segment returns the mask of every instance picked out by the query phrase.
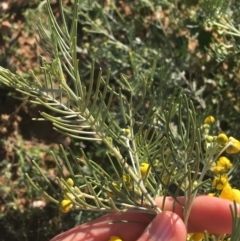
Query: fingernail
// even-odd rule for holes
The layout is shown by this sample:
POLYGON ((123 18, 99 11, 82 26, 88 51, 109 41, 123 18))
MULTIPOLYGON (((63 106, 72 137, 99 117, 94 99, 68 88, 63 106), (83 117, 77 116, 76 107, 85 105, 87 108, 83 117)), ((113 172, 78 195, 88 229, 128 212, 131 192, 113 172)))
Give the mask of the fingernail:
POLYGON ((175 227, 174 222, 176 222, 176 216, 173 216, 172 213, 168 212, 164 212, 156 216, 156 218, 151 222, 142 235, 140 240, 149 241, 171 241, 175 240, 175 227))

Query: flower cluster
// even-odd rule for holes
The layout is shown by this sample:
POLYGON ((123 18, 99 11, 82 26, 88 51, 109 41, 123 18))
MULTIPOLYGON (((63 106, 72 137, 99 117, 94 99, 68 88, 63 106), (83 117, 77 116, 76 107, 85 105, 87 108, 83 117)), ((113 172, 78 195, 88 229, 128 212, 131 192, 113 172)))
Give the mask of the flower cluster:
MULTIPOLYGON (((104 202, 109 202, 109 198, 113 199, 113 200, 117 201, 119 195, 120 197, 124 191, 125 189, 128 192, 134 193, 134 195, 141 196, 141 191, 140 191, 138 186, 134 184, 134 182, 129 174, 124 173, 120 179, 121 180, 109 182, 105 188, 105 192, 107 199, 101 198, 98 199, 104 202)), ((60 203, 60 210, 64 213, 68 213, 73 207, 78 208, 79 208, 78 201, 79 198, 87 198, 94 199, 95 197, 96 196, 92 195, 82 192, 78 187, 74 185, 74 181, 70 178, 69 178, 65 181, 63 181, 63 198, 61 202, 60 203)), ((139 170, 139 177, 140 175, 143 180, 145 180, 149 177, 151 169, 150 165, 146 162, 142 162, 140 165, 139 170)))
MULTIPOLYGON (((210 130, 215 120, 213 116, 208 116, 204 121, 202 127, 202 131, 204 142, 205 155, 203 162, 204 166, 201 174, 198 180, 192 180, 192 187, 197 189, 198 183, 201 183, 206 172, 210 170, 213 174, 214 177, 212 183, 212 187, 215 189, 214 194, 208 194, 221 198, 226 199, 240 203, 240 191, 231 186, 228 176, 233 165, 226 155, 240 152, 240 142, 233 137, 228 137, 224 132, 217 135, 211 135, 210 130)), ((121 196, 126 193, 130 196, 134 196, 134 200, 138 200, 142 193, 140 189, 136 184, 134 180, 129 173, 125 172, 116 180, 112 179, 103 185, 103 189, 104 195, 98 197, 99 202, 108 203, 109 201, 115 203, 115 205, 125 205, 121 200, 121 196)), ((73 180, 70 178, 63 182, 63 198, 60 204, 60 209, 63 213, 67 213, 74 207, 79 209, 78 198, 82 199, 89 198, 95 198, 97 194, 89 189, 90 194, 81 192, 79 188, 75 186, 73 180)), ((134 163, 130 168, 135 172, 138 177, 142 179, 144 183, 148 184, 148 179, 151 178, 151 165, 145 160, 134 167, 134 163)), ((188 236, 190 240, 198 241, 204 239, 204 233, 193 233, 188 236)), ((123 241, 118 236, 111 236, 108 241, 123 241)), ((127 208, 129 208, 129 203, 127 208)))
POLYGON ((67 213, 72 209, 73 205, 73 200, 75 199, 75 195, 72 194, 69 190, 69 189, 75 192, 76 191, 74 185, 74 181, 70 178, 68 178, 66 182, 67 186, 64 186, 63 191, 64 192, 63 199, 60 204, 60 209, 63 213, 67 213))
POLYGON ((217 136, 212 136, 208 135, 209 133, 210 125, 215 121, 214 117, 210 116, 205 119, 204 124, 205 133, 207 134, 205 138, 206 142, 205 146, 206 150, 212 150, 214 149, 221 154, 217 155, 221 157, 217 158, 217 161, 212 163, 211 171, 214 173, 215 177, 212 184, 216 189, 221 191, 219 197, 225 199, 232 201, 237 201, 235 202, 240 203, 240 191, 234 188, 232 188, 229 182, 227 174, 232 167, 231 161, 225 156, 220 156, 225 150, 229 154, 234 154, 240 152, 240 141, 239 141, 233 137, 228 137, 225 133, 221 133, 217 136))
POLYGON ((224 156, 221 156, 218 160, 216 164, 217 165, 212 168, 213 173, 217 175, 222 175, 220 174, 226 173, 232 168, 232 164, 228 158, 224 156))
MULTIPOLYGON (((113 181, 109 186, 111 190, 111 192, 107 192, 107 196, 112 198, 112 199, 116 198, 116 195, 114 194, 120 193, 123 187, 127 189, 128 191, 133 192, 135 194, 140 196, 141 194, 140 190, 139 190, 138 186, 134 185, 134 183, 130 175, 125 173, 126 174, 123 174, 120 182, 113 181)), ((140 170, 141 178, 144 180, 148 178, 151 170, 149 163, 145 162, 144 162, 140 164, 140 170)))
POLYGON ((209 135, 210 127, 215 120, 213 116, 209 116, 205 119, 203 127, 203 131, 205 138, 205 148, 206 152, 212 156, 213 158, 210 169, 213 173, 215 177, 212 183, 213 187, 221 191, 219 197, 233 201, 240 202, 240 191, 236 189, 232 188, 229 182, 227 174, 232 167, 233 166, 230 160, 225 156, 221 156, 224 152, 224 151, 228 154, 234 154, 240 152, 240 141, 239 141, 233 137, 228 137, 226 134, 222 133, 216 136, 209 135), (215 156, 217 157, 215 161, 215 156))
MULTIPOLYGON (((210 135, 211 126, 215 121, 214 116, 208 116, 204 121, 202 128, 203 137, 205 141, 204 146, 207 155, 210 159, 209 166, 214 176, 212 183, 213 188, 216 190, 215 193, 209 193, 208 196, 216 196, 220 198, 225 199, 232 201, 237 201, 235 202, 240 203, 240 190, 231 187, 231 185, 229 182, 228 174, 231 169, 233 165, 229 159, 222 153, 226 152, 228 154, 234 154, 240 152, 240 142, 233 137, 229 137, 225 134, 221 133, 216 136, 210 135)), ((190 240, 198 241, 204 239, 204 233, 193 233, 189 235, 190 240)))
MULTIPOLYGON (((228 177, 225 173, 224 175, 215 177, 213 181, 213 185, 216 189, 221 191, 219 197, 223 199, 226 199, 231 201, 235 201, 238 203, 240 203, 240 190, 231 187, 231 186, 229 182, 228 177)), ((212 195, 214 194, 209 194, 212 195)))
POLYGON ((202 126, 202 130, 205 141, 205 145, 204 145, 206 152, 210 152, 213 150, 218 152, 219 150, 222 154, 225 150, 227 154, 234 154, 239 152, 240 150, 240 141, 239 141, 233 137, 228 137, 226 134, 222 133, 221 133, 217 136, 215 136, 209 135, 211 126, 214 122, 215 120, 213 116, 208 116, 204 121, 204 125, 202 126))

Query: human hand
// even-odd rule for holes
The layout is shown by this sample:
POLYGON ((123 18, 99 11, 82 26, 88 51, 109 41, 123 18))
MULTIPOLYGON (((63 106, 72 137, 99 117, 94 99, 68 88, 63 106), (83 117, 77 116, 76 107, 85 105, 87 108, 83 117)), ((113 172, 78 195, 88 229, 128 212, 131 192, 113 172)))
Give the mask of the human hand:
MULTIPOLYGON (((187 230, 180 216, 182 215, 182 205, 175 203, 175 208, 173 214, 173 206, 174 200, 170 197, 165 200, 164 211, 156 216, 153 220, 145 215, 140 213, 132 213, 130 212, 109 214, 87 223, 73 228, 55 237, 50 241, 108 241, 111 236, 118 236, 124 241, 156 241, 154 240, 168 241, 175 240, 182 241, 186 241, 187 232, 202 232, 206 230, 210 233, 220 234, 227 233, 231 233, 232 223, 232 219, 230 209, 231 202, 220 198, 205 196, 197 196, 194 200, 189 219, 187 230)), ((161 207, 163 199, 160 197, 156 199, 157 206, 161 207)), ((184 197, 179 197, 178 199, 180 203, 184 204, 184 197)), ((238 211, 240 214, 240 209, 238 211)))

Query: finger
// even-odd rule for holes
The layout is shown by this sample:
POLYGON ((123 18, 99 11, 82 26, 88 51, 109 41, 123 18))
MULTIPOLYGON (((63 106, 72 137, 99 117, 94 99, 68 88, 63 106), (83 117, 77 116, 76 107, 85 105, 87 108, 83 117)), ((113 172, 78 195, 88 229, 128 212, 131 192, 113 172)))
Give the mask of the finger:
POLYGON ((141 236, 137 241, 170 241, 174 240, 181 241, 185 241, 187 236, 186 228, 181 218, 176 214, 172 212, 168 211, 164 211, 156 216, 152 222, 150 223, 141 236))
MULTIPOLYGON (((232 227, 232 218, 230 208, 234 204, 230 201, 226 200, 215 197, 205 196, 199 196, 194 199, 188 223, 188 232, 202 232, 206 230, 210 233, 222 234, 227 233, 231 233, 232 227)), ((173 211, 181 217, 182 216, 184 201, 184 197, 179 197, 178 200, 182 205, 182 206, 175 202, 172 198, 168 197, 166 200, 164 207, 164 210, 173 211)), ((163 199, 160 197, 156 199, 157 204, 161 207, 163 199)), ((237 204, 238 210, 238 214, 240 214, 240 208, 237 204)))
MULTIPOLYGON (((108 240, 111 235, 118 236, 126 241, 136 240, 144 230, 151 220, 144 215, 135 213, 126 213, 119 213, 107 215, 88 223, 76 227, 64 233, 59 235, 50 241, 70 241, 75 240, 80 241, 84 240, 99 241, 103 240, 104 241, 108 240), (128 222, 124 222, 121 220, 128 220, 128 222)), ((199 196, 195 198, 189 219, 188 228, 188 232, 202 232, 206 230, 211 233, 216 233, 220 234, 227 233, 231 233, 232 223, 229 205, 232 205, 232 202, 217 198, 205 196, 199 196)), ((178 200, 182 205, 175 203, 174 212, 181 216, 183 210, 184 198, 179 196, 178 200)), ((174 206, 174 200, 170 197, 166 199, 164 206, 164 210, 172 211, 174 206)), ((163 199, 159 197, 155 200, 161 208, 163 199)))
POLYGON ((127 241, 137 240, 137 239, 142 233, 152 219, 147 217, 147 216, 140 213, 132 213, 129 212, 125 213, 117 213, 109 214, 87 223, 80 225, 65 232, 55 237, 50 241, 107 241, 112 236, 119 236, 122 240, 127 241))

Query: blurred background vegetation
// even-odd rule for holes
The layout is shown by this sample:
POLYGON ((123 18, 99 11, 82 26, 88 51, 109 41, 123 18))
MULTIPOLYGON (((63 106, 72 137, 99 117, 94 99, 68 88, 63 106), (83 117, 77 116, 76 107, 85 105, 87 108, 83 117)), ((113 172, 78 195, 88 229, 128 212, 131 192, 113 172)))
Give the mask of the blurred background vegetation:
MULTIPOLYGON (((201 0, 130 0, 82 0, 80 8, 78 38, 78 54, 80 61, 80 75, 87 85, 90 74, 92 59, 95 59, 96 71, 102 68, 103 74, 107 75, 107 69, 111 68, 111 86, 118 84, 125 86, 120 75, 125 75, 129 80, 137 99, 141 82, 145 81, 147 88, 147 93, 150 101, 152 93, 156 93, 156 105, 162 106, 166 105, 166 100, 176 92, 185 93, 193 102, 198 113, 210 113, 217 118, 217 131, 223 131, 240 139, 239 118, 240 78, 239 37, 229 36, 224 36, 215 28, 207 24, 206 20, 212 12, 208 12, 206 6, 213 9, 216 5, 208 5, 214 1, 201 0)), ((66 147, 70 147, 78 154, 80 146, 92 160, 104 165, 105 155, 105 148, 100 144, 73 140, 53 131, 50 123, 32 121, 32 118, 38 117, 42 107, 15 99, 16 95, 15 90, 0 86, 0 217, 0 240, 6 241, 17 240, 33 240, 40 241, 47 240, 64 230, 91 219, 97 215, 84 212, 74 211, 67 214, 61 214, 58 207, 44 199, 42 195, 32 188, 24 176, 26 172, 37 181, 41 182, 36 170, 31 163, 34 159, 52 181, 57 174, 50 150, 61 159, 59 143, 66 147)), ((42 43, 37 41, 37 22, 41 19, 43 25, 47 26, 48 20, 44 6, 45 1, 35 0, 5 0, 0 3, 0 65, 30 78, 29 69, 33 70, 39 78, 44 78, 40 65, 40 56, 47 56, 40 47, 42 43)), ((221 7, 220 11, 231 11, 231 19, 236 27, 240 22, 238 12, 240 1, 217 1, 221 7)), ((67 24, 70 24, 72 13, 72 0, 63 0, 64 11, 67 17, 67 24)), ((59 1, 51 1, 53 12, 57 20, 61 23, 59 1)), ((235 187, 240 188, 237 178, 234 183, 235 187)), ((67 168, 63 172, 68 177, 67 168)))

